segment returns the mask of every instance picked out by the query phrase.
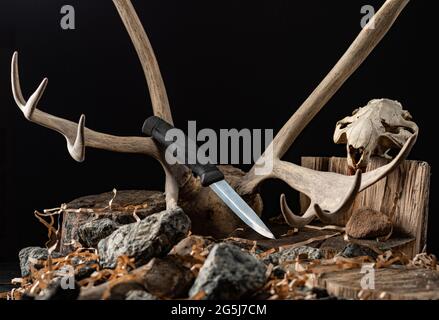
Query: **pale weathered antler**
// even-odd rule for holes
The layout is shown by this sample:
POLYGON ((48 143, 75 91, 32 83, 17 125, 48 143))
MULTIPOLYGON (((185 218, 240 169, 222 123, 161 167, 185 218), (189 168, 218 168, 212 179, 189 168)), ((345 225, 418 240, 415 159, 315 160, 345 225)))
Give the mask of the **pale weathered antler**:
MULTIPOLYGON (((81 116, 78 124, 40 111, 37 107, 47 85, 48 80, 44 79, 38 88, 27 101, 23 97, 19 80, 18 61, 18 53, 15 53, 12 60, 11 77, 14 99, 26 118, 30 121, 54 130, 60 133, 66 138, 68 150, 72 157, 77 161, 83 161, 85 156, 85 148, 90 147, 124 153, 139 153, 149 155, 161 162, 166 174, 166 183, 165 190, 167 207, 172 208, 177 205, 179 188, 170 168, 164 160, 164 156, 151 138, 139 137, 119 137, 96 132, 85 128, 85 115, 81 116)), ((172 123, 172 117, 164 83, 150 42, 130 0, 113 0, 116 7, 125 25, 138 54, 146 77, 151 98, 154 114, 172 123)))
POLYGON ((135 48, 142 66, 147 82, 153 109, 155 115, 165 120, 169 123, 173 124, 172 115, 166 90, 159 66, 152 47, 147 35, 139 18, 130 0, 112 0, 126 28, 132 42, 135 48))
POLYGON ((39 110, 37 107, 49 80, 44 79, 36 90, 27 101, 23 98, 20 82, 18 64, 18 53, 15 52, 12 59, 11 76, 12 89, 14 98, 18 106, 26 118, 30 121, 61 133, 66 139, 69 152, 74 159, 80 162, 84 160, 85 154, 85 147, 89 147, 124 153, 136 153, 148 155, 160 160, 160 154, 152 139, 143 137, 120 137, 96 132, 85 127, 85 115, 81 116, 78 124, 68 120, 57 117, 39 110))
MULTIPOLYGON (((112 0, 124 24, 137 53, 143 69, 147 82, 154 115, 159 117, 165 120, 169 123, 173 124, 172 115, 166 90, 159 66, 149 39, 137 14, 130 0, 112 0)), ((161 153, 161 162, 166 174, 165 193, 168 210, 177 206, 179 192, 179 185, 173 174, 173 172, 164 159, 164 155, 161 153)), ((187 170, 183 167, 179 169, 184 171, 187 170)))
POLYGON ((283 157, 297 137, 314 117, 339 89, 343 84, 362 63, 377 45, 391 27, 402 10, 408 4, 409 0, 387 0, 381 8, 362 31, 339 61, 309 97, 287 122, 276 136, 272 143, 266 151, 242 181, 239 188, 242 193, 252 193, 263 180, 270 178, 277 178, 286 182, 293 188, 305 194, 310 198, 311 204, 306 213, 302 216, 294 215, 287 205, 284 196, 281 196, 281 205, 282 211, 288 223, 293 226, 298 227, 304 226, 313 220, 315 216, 319 216, 324 222, 336 222, 352 202, 357 192, 362 190, 377 182, 400 164, 405 158, 416 140, 416 134, 409 139, 397 157, 389 164, 366 174, 357 173, 355 177, 331 173, 318 172, 278 160, 283 157), (268 174, 258 174, 258 168, 260 164, 272 164, 273 168, 272 172, 268 174))

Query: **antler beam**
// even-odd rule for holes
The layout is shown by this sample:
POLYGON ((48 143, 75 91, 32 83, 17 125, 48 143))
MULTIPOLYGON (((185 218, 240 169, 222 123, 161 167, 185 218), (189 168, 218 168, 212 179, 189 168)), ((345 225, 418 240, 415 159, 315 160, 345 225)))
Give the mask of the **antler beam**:
POLYGON ((282 212, 290 225, 297 227, 303 226, 312 221, 314 217, 318 216, 324 221, 335 221, 344 213, 354 199, 356 193, 372 185, 384 177, 400 164, 406 158, 418 135, 413 136, 406 144, 397 157, 388 165, 368 173, 362 176, 358 172, 355 178, 332 173, 316 172, 293 164, 280 161, 298 136, 314 117, 341 87, 344 83, 363 62, 383 38, 410 0, 387 0, 381 8, 364 28, 336 65, 281 129, 271 144, 242 181, 239 187, 240 192, 244 194, 253 193, 261 182, 269 178, 277 178, 286 182, 293 188, 307 195, 311 200, 311 205, 306 213, 301 217, 293 214, 286 204, 285 196, 281 196, 281 204, 282 212), (258 165, 271 163, 274 171, 270 174, 258 175, 257 171, 258 165))
POLYGON ((130 0, 112 0, 126 28, 132 42, 137 52, 139 58, 148 84, 154 115, 159 117, 165 120, 169 123, 173 124, 172 115, 165 86, 157 60, 148 37, 142 24, 130 0))

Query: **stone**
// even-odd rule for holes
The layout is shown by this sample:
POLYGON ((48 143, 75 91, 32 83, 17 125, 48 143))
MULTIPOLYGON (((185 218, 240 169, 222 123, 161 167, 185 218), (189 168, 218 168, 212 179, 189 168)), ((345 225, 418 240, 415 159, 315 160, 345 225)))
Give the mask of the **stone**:
POLYGON ((351 243, 346 246, 339 254, 341 256, 348 258, 352 258, 364 256, 368 256, 374 259, 375 260, 378 256, 378 254, 370 248, 356 244, 351 243))
POLYGON ((84 247, 89 248, 95 248, 99 242, 101 240, 112 234, 119 226, 117 223, 112 220, 107 218, 102 218, 104 219, 93 220, 82 225, 78 229, 78 235, 79 241, 84 247))
POLYGON ((231 300, 245 298, 249 296, 264 285, 266 280, 266 266, 250 254, 231 244, 221 243, 214 246, 210 252, 196 279, 194 284, 190 290, 189 295, 192 297, 201 292, 204 293, 203 299, 210 300, 231 300))
POLYGON ((135 259, 135 265, 140 266, 149 262, 152 258, 166 255, 172 248, 175 244, 186 236, 190 230, 191 222, 188 216, 179 208, 154 214, 153 214, 138 222, 122 226, 106 238, 101 240, 98 244, 98 249, 101 265, 105 268, 115 268, 118 256, 127 256, 135 259))
POLYGON ((96 195, 90 195, 76 199, 66 204, 66 208, 72 211, 63 212, 63 219, 60 246, 59 251, 64 255, 66 255, 75 249, 71 244, 74 240, 79 241, 78 228, 88 222, 99 219, 107 218, 120 225, 124 225, 136 222, 133 212, 136 206, 136 215, 141 219, 158 212, 165 210, 166 206, 165 197, 163 192, 157 191, 135 190, 126 190, 122 191, 118 191, 116 196, 113 200, 111 208, 109 205, 110 200, 114 197, 113 191, 96 195))
POLYGON ((323 254, 319 249, 306 246, 302 246, 304 247, 300 247, 282 250, 283 251, 273 253, 264 258, 265 259, 261 260, 267 264, 271 263, 274 265, 281 265, 289 262, 293 262, 301 255, 307 255, 309 260, 315 260, 323 258, 323 254))
POLYGON ((145 267, 145 272, 137 273, 143 285, 147 291, 157 297, 170 298, 176 298, 187 297, 188 292, 193 283, 195 278, 192 272, 177 261, 169 257, 162 258, 164 259, 154 258, 145 267))
POLYGON ((127 293, 125 300, 159 300, 155 296, 145 291, 141 290, 132 290, 127 293))
MULTIPOLYGON (((20 250, 19 254, 19 258, 21 273, 22 277, 28 276, 30 273, 30 268, 32 263, 36 269, 40 269, 44 266, 38 263, 34 264, 29 260, 37 260, 42 261, 48 259, 48 251, 46 248, 36 247, 27 247, 20 250)), ((60 253, 52 252, 52 258, 57 258, 61 257, 60 253)))
POLYGON ((393 228, 392 222, 388 216, 380 212, 370 209, 361 209, 353 213, 346 225, 346 234, 352 238, 361 239, 373 239, 381 237, 385 237, 391 233, 393 228))

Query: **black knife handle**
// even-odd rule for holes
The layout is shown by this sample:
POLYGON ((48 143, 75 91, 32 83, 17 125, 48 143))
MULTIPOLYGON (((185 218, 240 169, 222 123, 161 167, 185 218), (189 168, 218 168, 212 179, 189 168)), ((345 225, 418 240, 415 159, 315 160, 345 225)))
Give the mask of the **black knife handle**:
MULTIPOLYGON (((153 116, 145 120, 141 131, 148 136, 153 137, 156 142, 165 149, 176 142, 178 148, 182 148, 184 146, 178 146, 178 141, 174 141, 166 140, 166 135, 168 131, 176 128, 159 117, 153 116)), ((204 186, 208 186, 225 178, 223 174, 214 164, 205 164, 205 165, 198 163, 198 159, 196 159, 195 164, 189 164, 188 147, 188 138, 186 137, 184 149, 185 153, 184 165, 190 168, 195 176, 200 177, 201 183, 204 186)), ((182 159, 176 159, 181 163, 182 159)))

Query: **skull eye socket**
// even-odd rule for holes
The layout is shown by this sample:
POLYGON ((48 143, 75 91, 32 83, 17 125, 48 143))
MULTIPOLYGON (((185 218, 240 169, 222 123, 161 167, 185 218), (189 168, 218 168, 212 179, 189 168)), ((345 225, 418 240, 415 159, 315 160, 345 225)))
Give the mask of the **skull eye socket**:
POLYGON ((339 125, 339 129, 342 130, 346 128, 347 126, 348 128, 348 125, 352 124, 348 122, 343 122, 345 123, 340 123, 339 125))
POLYGON ((352 160, 355 166, 357 164, 360 162, 364 152, 364 147, 356 148, 351 145, 349 145, 349 153, 352 160))

